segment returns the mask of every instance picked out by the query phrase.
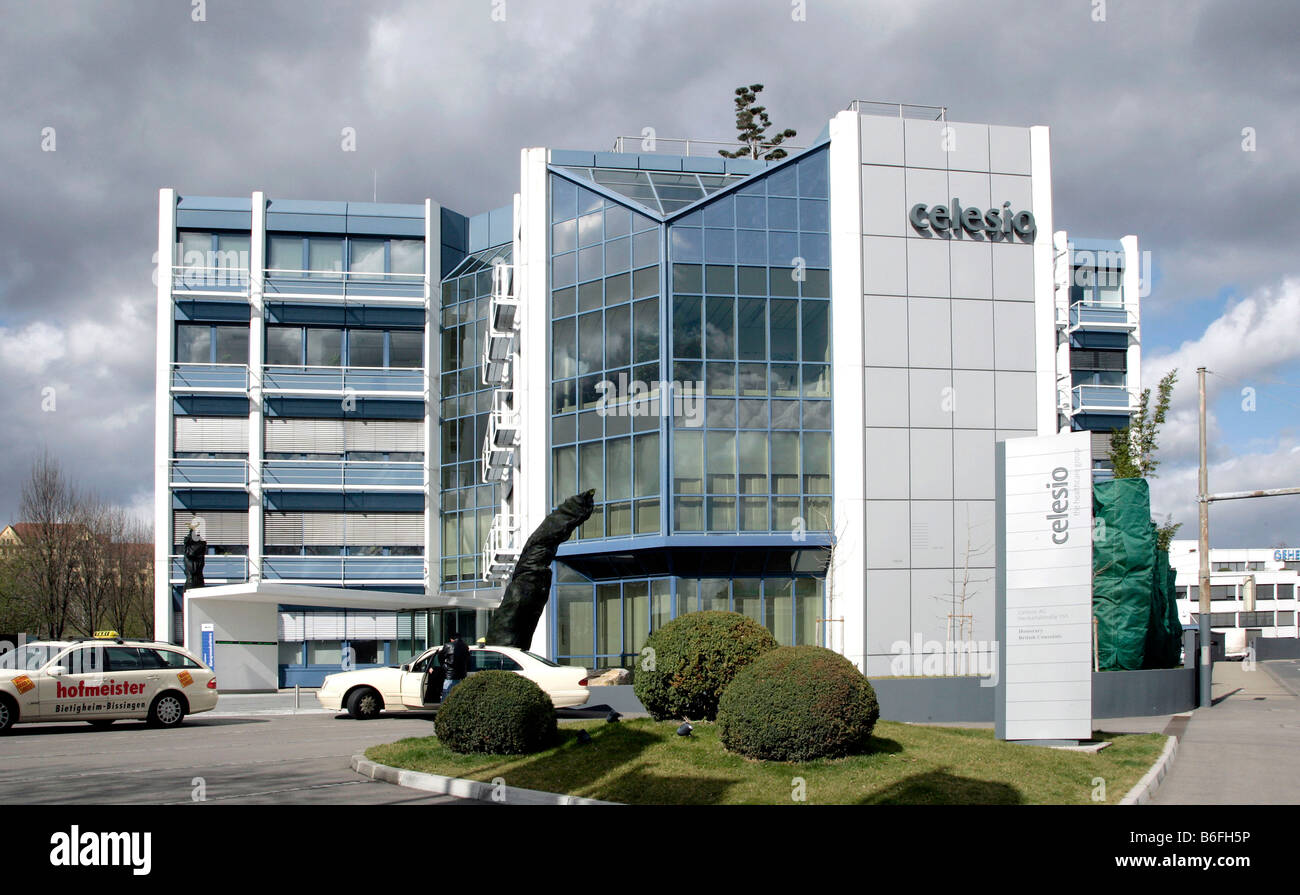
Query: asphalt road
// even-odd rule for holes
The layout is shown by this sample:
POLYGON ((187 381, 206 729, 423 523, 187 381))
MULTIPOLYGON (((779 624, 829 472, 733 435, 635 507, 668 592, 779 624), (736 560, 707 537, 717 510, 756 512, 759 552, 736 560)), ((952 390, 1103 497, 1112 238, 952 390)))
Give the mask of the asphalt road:
POLYGON ((349 768, 350 757, 372 745, 432 733, 432 716, 394 716, 365 721, 321 713, 232 717, 192 716, 177 730, 156 730, 138 722, 120 722, 103 731, 84 723, 18 725, 0 739, 0 804, 196 804, 195 794, 201 787, 206 804, 470 804, 452 797, 434 796, 361 777, 349 768))

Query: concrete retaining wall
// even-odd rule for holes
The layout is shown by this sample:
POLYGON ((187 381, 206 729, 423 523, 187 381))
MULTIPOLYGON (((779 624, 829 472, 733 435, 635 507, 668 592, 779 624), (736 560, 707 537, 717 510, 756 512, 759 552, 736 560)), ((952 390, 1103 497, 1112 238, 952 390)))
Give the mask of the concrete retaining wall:
POLYGON ((1300 659, 1300 639, 1292 638, 1269 638, 1259 637, 1253 641, 1256 652, 1255 659, 1260 660, 1285 659, 1300 659))
MULTIPOLYGON (((884 720, 929 723, 940 722, 963 723, 994 722, 995 686, 981 686, 981 677, 872 678, 884 720)), ((1093 673, 1093 718, 1108 718, 1174 714, 1191 710, 1197 706, 1195 667, 1153 670, 1103 672, 1093 673)), ((645 711, 629 686, 591 688, 591 704, 606 703, 624 713, 645 711)))

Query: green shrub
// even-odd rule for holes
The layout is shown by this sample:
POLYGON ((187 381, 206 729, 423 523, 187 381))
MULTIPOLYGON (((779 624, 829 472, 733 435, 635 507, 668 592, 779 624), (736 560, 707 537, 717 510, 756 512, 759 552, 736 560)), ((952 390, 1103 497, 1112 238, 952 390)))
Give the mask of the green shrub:
POLYGON ((638 659, 633 685, 635 696, 656 721, 668 718, 689 718, 693 720, 713 720, 717 714, 719 698, 736 673, 764 653, 777 648, 777 641, 768 630, 748 617, 732 612, 705 611, 685 614, 651 633, 646 645, 652 652, 638 659))
POLYGON ((753 758, 782 761, 803 761, 827 757, 838 757, 865 751, 880 712, 873 686, 849 660, 831 650, 814 646, 791 646, 769 651, 736 675, 721 697, 718 715, 721 742, 726 749, 753 758))
POLYGON ((509 671, 487 670, 472 675, 454 688, 439 710, 435 720, 435 735, 451 750, 458 753, 525 754, 539 751, 553 744, 558 733, 554 706, 549 696, 532 680, 509 671))

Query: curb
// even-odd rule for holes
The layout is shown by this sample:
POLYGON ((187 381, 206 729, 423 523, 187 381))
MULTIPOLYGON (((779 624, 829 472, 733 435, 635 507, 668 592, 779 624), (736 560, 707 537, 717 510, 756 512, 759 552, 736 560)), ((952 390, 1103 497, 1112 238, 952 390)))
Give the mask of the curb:
POLYGON ((1153 766, 1124 797, 1118 804, 1123 805, 1138 805, 1148 803, 1157 790, 1161 782, 1167 774, 1176 754, 1178 746, 1178 738, 1170 735, 1161 754, 1153 766))
POLYGON ((432 793, 479 801, 523 805, 618 805, 623 803, 611 802, 470 780, 395 768, 370 761, 361 753, 351 757, 350 767, 359 774, 374 780, 432 793))

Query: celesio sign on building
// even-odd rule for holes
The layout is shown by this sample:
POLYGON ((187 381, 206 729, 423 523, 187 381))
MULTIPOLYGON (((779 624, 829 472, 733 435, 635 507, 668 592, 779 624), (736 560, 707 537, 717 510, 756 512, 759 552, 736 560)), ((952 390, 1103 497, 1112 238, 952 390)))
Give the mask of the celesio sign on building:
POLYGON ((959 199, 954 197, 949 206, 941 205, 927 206, 921 202, 911 207, 908 217, 913 227, 920 232, 929 229, 939 233, 950 231, 959 237, 963 231, 975 235, 985 235, 992 238, 1010 239, 1013 233, 1028 241, 1032 241, 1036 235, 1036 221, 1032 212, 1025 210, 1013 212, 1009 201, 1003 203, 1002 208, 993 208, 983 211, 976 207, 963 208, 959 199))

